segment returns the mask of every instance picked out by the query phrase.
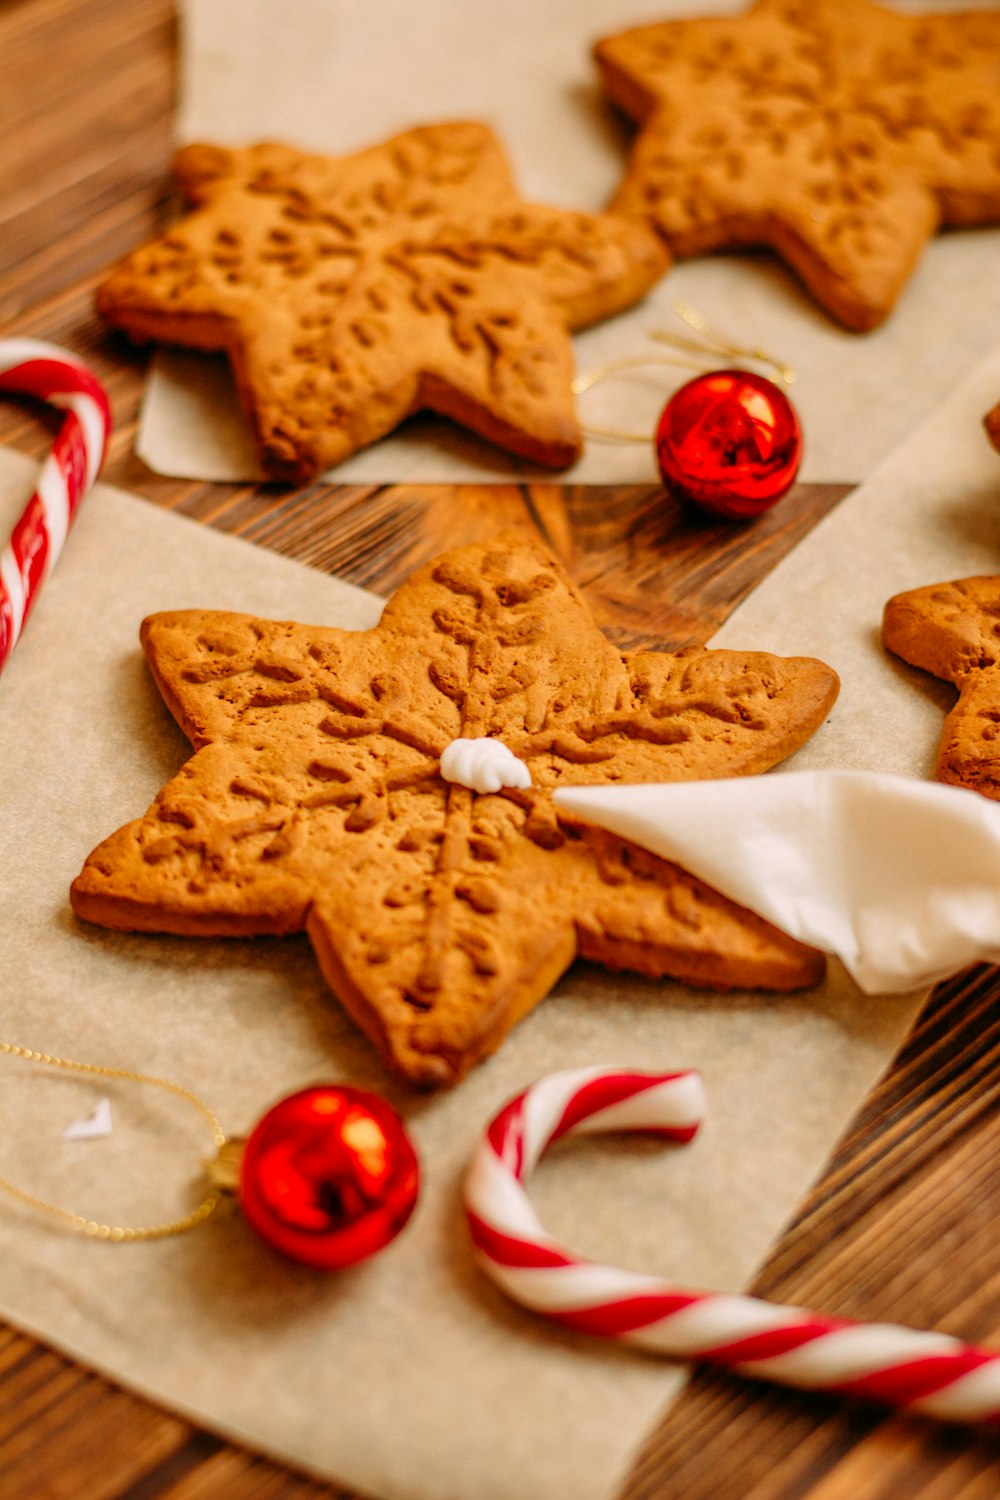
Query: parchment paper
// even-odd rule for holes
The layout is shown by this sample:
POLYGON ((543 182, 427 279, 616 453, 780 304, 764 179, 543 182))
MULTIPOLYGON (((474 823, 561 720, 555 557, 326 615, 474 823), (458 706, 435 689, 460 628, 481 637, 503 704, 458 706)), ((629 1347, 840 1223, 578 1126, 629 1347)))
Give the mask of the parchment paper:
MULTIPOLYGON (((823 989, 801 997, 712 996, 577 966, 490 1061, 450 1094, 420 1098, 393 1084, 322 985, 304 940, 201 941, 113 934, 77 923, 68 908, 67 887, 93 844, 145 806, 187 750, 146 674, 135 639, 141 615, 166 606, 234 607, 360 627, 376 618, 377 602, 338 582, 100 486, 86 502, 63 556, 0 683, 0 1010, 2 1033, 28 1046, 161 1074, 195 1089, 237 1134, 282 1093, 329 1075, 385 1091, 407 1115, 424 1162, 425 1189, 414 1220, 393 1247, 367 1265, 326 1280, 278 1261, 228 1212, 188 1236, 149 1244, 111 1246, 75 1239, 12 1203, 0 1202, 0 1312, 10 1320, 209 1427, 388 1500, 608 1500, 681 1376, 652 1359, 558 1331, 507 1305, 473 1268, 459 1211, 459 1180, 474 1140, 501 1102, 549 1069, 589 1064, 699 1065, 707 1082, 710 1116, 696 1143, 679 1150, 612 1138, 560 1149, 539 1170, 532 1192, 544 1222, 581 1253, 703 1285, 737 1289, 749 1279, 916 1016, 921 997, 865 1000, 836 967, 823 989)), ((1000 351, 865 486, 842 504, 733 617, 719 641, 825 655, 845 677, 841 704, 795 765, 858 765, 924 775, 940 728, 943 691, 883 656, 876 635, 882 600, 896 588, 995 567, 1000 539, 1000 461, 978 424, 1000 387, 1000 351)), ((112 1087, 115 1133, 106 1141, 63 1143, 62 1129, 92 1108, 97 1089, 3 1060, 0 1174, 94 1216, 142 1223, 188 1205, 193 1164, 207 1150, 194 1118, 154 1091, 112 1087)), ((11 517, 29 492, 32 465, 0 449, 0 493, 11 517)))
MULTIPOLYGON (((211 0, 181 0, 183 48, 178 136, 232 143, 275 137, 334 154, 353 151, 416 123, 470 116, 488 121, 506 142, 520 186, 526 197, 592 211, 605 207, 622 173, 630 134, 601 98, 589 51, 594 39, 642 22, 674 16, 742 11, 739 0, 507 0, 494 6, 462 0, 211 0)), ((803 479, 853 482, 866 476, 994 344, 1000 324, 1000 229, 948 233, 932 241, 888 324, 868 335, 849 334, 830 321, 775 259, 763 252, 703 259, 676 266, 640 307, 576 337, 577 369, 593 371, 610 359, 646 355, 653 328, 687 331, 670 309, 684 298, 737 343, 773 352, 798 372, 793 394, 806 430, 803 479)), ((254 478, 259 471, 223 359, 171 354, 158 360, 143 417, 138 451, 156 472, 212 480, 254 478)), ((336 469, 343 482, 453 482, 529 475, 526 465, 438 418, 421 418, 336 469)), ((666 396, 695 371, 653 368, 605 382, 580 399, 581 420, 651 434, 666 396)), ((591 440, 578 464, 561 476, 570 482, 652 481, 657 474, 651 445, 591 440)), ((969 0, 910 0, 905 10, 970 8, 969 0)))

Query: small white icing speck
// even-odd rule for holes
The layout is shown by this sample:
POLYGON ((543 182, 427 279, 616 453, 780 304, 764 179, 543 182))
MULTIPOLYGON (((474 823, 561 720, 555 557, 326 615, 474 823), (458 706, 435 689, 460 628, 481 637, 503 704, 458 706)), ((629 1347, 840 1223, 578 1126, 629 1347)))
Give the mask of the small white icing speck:
POLYGON ((527 766, 501 741, 487 737, 473 739, 457 738, 447 745, 440 757, 440 773, 446 781, 457 783, 479 794, 495 793, 504 787, 527 788, 531 786, 531 777, 527 766))

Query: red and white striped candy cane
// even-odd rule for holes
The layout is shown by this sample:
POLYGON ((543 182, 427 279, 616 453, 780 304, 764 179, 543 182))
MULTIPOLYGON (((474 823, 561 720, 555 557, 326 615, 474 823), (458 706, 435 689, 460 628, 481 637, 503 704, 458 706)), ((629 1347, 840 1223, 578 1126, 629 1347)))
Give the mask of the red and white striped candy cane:
POLYGON ((40 470, 36 487, 13 530, 11 539, 0 555, 0 673, 11 653, 41 588, 56 561, 81 500, 95 480, 104 458, 110 427, 110 406, 101 384, 81 362, 57 346, 31 339, 0 339, 0 392, 30 395, 67 411, 51 451, 40 470))
POLYGON ((748 1375, 792 1386, 862 1397, 952 1422, 986 1422, 1000 1419, 1000 1357, 943 1334, 918 1332, 894 1325, 853 1323, 740 1295, 708 1293, 577 1258, 543 1229, 522 1186, 550 1142, 578 1131, 641 1130, 686 1142, 694 1136, 704 1110, 703 1086, 697 1073, 639 1073, 605 1068, 553 1073, 507 1104, 491 1123, 473 1159, 465 1183, 465 1207, 478 1258, 486 1273, 515 1301, 575 1330, 629 1341, 672 1358, 713 1362, 748 1375))

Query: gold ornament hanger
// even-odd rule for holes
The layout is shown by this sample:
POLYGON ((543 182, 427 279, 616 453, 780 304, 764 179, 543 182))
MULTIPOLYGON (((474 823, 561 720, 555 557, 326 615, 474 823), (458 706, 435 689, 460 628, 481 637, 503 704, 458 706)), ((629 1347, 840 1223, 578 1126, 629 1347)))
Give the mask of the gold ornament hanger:
MULTIPOLYGON (((697 339, 665 330, 651 330, 647 337, 678 350, 679 354, 622 357, 608 362, 576 377, 572 383, 573 395, 582 395, 602 381, 631 369, 656 365, 693 370, 707 373, 717 368, 717 358, 721 354, 742 362, 750 361, 765 365, 773 371, 784 387, 795 383, 796 375, 792 367, 763 349, 738 345, 711 326, 695 308, 685 301, 672 303, 672 311, 699 335, 697 339)), ((588 436, 614 441, 650 443, 650 432, 639 433, 609 426, 581 424, 581 430, 588 436)))
POLYGON ((249 1227, 274 1250, 315 1270, 336 1271, 379 1252, 403 1229, 414 1209, 419 1191, 419 1161, 402 1119, 381 1096, 342 1083, 316 1083, 282 1098, 259 1118, 248 1137, 227 1138, 215 1113, 189 1089, 170 1080, 132 1070, 70 1060, 0 1040, 0 1054, 43 1067, 161 1088, 189 1104, 206 1121, 216 1149, 214 1157, 201 1163, 211 1186, 199 1205, 184 1216, 149 1226, 113 1225, 70 1211, 0 1176, 0 1191, 79 1234, 113 1243, 148 1241, 186 1233, 210 1218, 224 1194, 234 1195, 249 1227))
MULTIPOLYGON (((197 1227, 214 1212, 222 1196, 222 1187, 215 1184, 199 1205, 187 1215, 159 1224, 147 1226, 128 1226, 107 1224, 67 1210, 28 1192, 7 1178, 0 1176, 0 1189, 31 1208, 61 1222, 72 1230, 88 1237, 117 1243, 153 1240, 181 1234, 197 1227)), ((189 1089, 168 1080, 130 1070, 76 1061, 21 1047, 10 1042, 0 1040, 0 1053, 27 1062, 66 1071, 162 1088, 188 1103, 201 1114, 208 1126, 218 1154, 227 1146, 227 1138, 215 1113, 189 1089)))

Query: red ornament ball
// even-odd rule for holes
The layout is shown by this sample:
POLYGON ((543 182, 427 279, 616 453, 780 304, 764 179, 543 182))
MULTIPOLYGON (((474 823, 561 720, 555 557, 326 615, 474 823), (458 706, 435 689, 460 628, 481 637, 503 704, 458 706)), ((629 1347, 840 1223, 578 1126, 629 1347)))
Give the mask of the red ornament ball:
POLYGON ((318 1269, 333 1270, 351 1265, 379 1251, 399 1233, 415 1208, 419 1184, 418 1160, 402 1121, 388 1103, 375 1094, 347 1086, 319 1084, 282 1099, 259 1120, 245 1145, 240 1170, 239 1203, 250 1225, 269 1245, 291 1258, 318 1269))
POLYGON ((748 371, 733 369, 702 374, 684 385, 668 400, 657 427, 655 442, 659 469, 666 485, 713 516, 743 519, 754 517, 773 505, 792 485, 802 457, 802 434, 798 416, 784 392, 769 379, 748 371))

